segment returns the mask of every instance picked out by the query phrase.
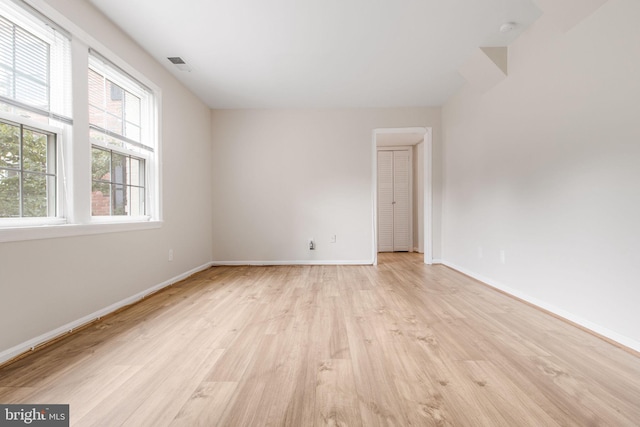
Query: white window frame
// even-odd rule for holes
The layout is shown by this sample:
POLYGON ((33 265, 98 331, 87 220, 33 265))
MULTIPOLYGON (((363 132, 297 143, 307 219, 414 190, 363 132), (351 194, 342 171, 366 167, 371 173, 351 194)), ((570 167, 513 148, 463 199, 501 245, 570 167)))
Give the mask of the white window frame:
MULTIPOLYGON (((54 218, 24 219, 10 225, 0 224, 0 243, 7 242, 99 234, 104 233, 156 229, 162 227, 161 170, 162 161, 161 140, 161 111, 162 93, 159 87, 100 42, 44 1, 34 0, 21 0, 26 9, 33 9, 37 18, 60 27, 71 36, 71 67, 74 79, 72 88, 73 126, 63 125, 60 129, 56 129, 59 183, 63 187, 58 193, 58 216, 54 218), (89 49, 95 51, 149 89, 152 95, 152 104, 149 109, 150 138, 155 151, 145 163, 146 175, 146 202, 147 215, 141 217, 121 216, 91 217, 91 146, 95 141, 89 139, 88 92, 89 49)), ((23 123, 15 115, 9 114, 6 120, 23 123)), ((26 125, 51 131, 40 124, 24 123, 26 125)), ((133 156, 144 158, 137 151, 133 156)), ((108 148, 115 151, 113 146, 108 148)))
POLYGON ((122 76, 121 73, 130 74, 128 71, 101 53, 89 52, 89 64, 87 70, 91 69, 139 98, 141 114, 140 121, 140 144, 151 148, 151 150, 142 148, 138 151, 123 148, 95 138, 90 138, 91 145, 145 160, 145 215, 134 216, 128 215, 91 216, 92 223, 116 223, 146 221, 154 219, 158 210, 156 201, 157 197, 156 185, 157 139, 154 131, 157 127, 155 118, 158 105, 156 101, 156 95, 145 83, 140 81, 134 76, 122 76), (107 60, 121 70, 115 70, 111 73, 106 73, 101 68, 99 62, 107 60), (145 87, 146 91, 131 83, 128 79, 138 80, 139 84, 145 87))

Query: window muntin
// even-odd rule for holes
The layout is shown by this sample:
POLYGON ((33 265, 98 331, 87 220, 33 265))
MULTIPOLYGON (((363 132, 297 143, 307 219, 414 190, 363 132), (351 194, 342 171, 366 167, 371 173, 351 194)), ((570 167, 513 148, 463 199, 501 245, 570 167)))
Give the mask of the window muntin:
POLYGON ((56 135, 36 128, 31 128, 21 124, 0 120, 0 218, 52 217, 56 217, 57 183, 56 144, 56 135))

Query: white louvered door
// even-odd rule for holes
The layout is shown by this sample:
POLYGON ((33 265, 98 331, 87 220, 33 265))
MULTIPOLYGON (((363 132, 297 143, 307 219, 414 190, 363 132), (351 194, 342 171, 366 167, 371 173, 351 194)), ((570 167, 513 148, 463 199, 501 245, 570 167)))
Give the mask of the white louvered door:
POLYGON ((409 189, 409 151, 393 151, 394 157, 394 170, 393 174, 394 180, 394 202, 393 206, 394 210, 393 231, 393 251, 409 251, 409 189))
POLYGON ((381 149, 378 153, 377 171, 378 205, 378 252, 409 251, 410 247, 409 233, 410 209, 410 158, 408 150, 389 151, 381 149))
POLYGON ((394 223, 393 212, 393 162, 393 151, 378 151, 377 183, 378 193, 378 252, 392 252, 394 247, 394 238, 393 227, 394 223))

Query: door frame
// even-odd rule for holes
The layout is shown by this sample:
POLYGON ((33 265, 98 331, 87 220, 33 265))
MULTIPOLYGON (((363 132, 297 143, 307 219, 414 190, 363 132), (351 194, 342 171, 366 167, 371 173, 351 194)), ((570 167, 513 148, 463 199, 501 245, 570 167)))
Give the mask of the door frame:
POLYGON ((381 134, 410 133, 424 133, 423 168, 423 196, 424 204, 423 209, 424 223, 423 227, 424 253, 424 264, 433 264, 433 256, 432 243, 433 233, 432 229, 433 219, 433 214, 432 210, 433 204, 432 197, 433 193, 432 182, 432 161, 433 129, 430 127, 406 127, 402 128, 378 128, 373 130, 372 135, 372 156, 371 160, 372 170, 372 248, 372 265, 378 265, 378 255, 377 210, 377 137, 381 134))

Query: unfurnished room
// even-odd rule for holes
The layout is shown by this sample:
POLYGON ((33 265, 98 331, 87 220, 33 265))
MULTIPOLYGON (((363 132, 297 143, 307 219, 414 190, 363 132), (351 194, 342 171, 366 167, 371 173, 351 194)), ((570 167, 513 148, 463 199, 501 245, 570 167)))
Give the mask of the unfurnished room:
POLYGON ((0 0, 0 426, 581 426, 640 426, 640 1, 634 0, 186 0, 0 0))

